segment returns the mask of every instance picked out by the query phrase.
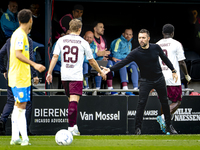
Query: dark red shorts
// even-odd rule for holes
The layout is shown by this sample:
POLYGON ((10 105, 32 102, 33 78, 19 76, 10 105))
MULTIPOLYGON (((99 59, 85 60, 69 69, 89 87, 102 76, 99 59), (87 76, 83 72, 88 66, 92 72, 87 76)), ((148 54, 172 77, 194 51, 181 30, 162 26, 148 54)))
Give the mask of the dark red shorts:
POLYGON ((169 100, 171 100, 173 102, 182 101, 182 90, 181 86, 167 86, 167 92, 169 100))
POLYGON ((69 97, 71 95, 80 95, 81 97, 82 93, 83 85, 83 81, 62 81, 62 84, 65 90, 66 95, 69 97))

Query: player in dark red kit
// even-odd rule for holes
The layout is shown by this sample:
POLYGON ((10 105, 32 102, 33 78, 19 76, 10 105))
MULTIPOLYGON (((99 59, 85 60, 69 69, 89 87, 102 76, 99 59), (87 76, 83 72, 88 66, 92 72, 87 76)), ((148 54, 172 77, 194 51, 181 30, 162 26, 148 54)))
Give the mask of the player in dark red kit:
POLYGON ((48 74, 46 78, 46 79, 48 83, 52 82, 52 72, 60 53, 61 57, 61 78, 64 89, 65 87, 65 92, 68 97, 69 101, 68 110, 68 117, 69 125, 68 130, 71 131, 73 135, 80 135, 80 132, 78 131, 78 127, 76 123, 77 115, 77 105, 82 94, 83 82, 83 65, 84 55, 86 55, 86 59, 88 60, 90 65, 98 72, 99 72, 102 77, 105 81, 106 77, 104 73, 99 67, 92 54, 92 50, 90 48, 89 43, 79 36, 81 32, 82 24, 81 20, 75 19, 74 19, 70 21, 69 26, 71 33, 60 38, 59 39, 56 44, 53 57, 49 67, 48 74))

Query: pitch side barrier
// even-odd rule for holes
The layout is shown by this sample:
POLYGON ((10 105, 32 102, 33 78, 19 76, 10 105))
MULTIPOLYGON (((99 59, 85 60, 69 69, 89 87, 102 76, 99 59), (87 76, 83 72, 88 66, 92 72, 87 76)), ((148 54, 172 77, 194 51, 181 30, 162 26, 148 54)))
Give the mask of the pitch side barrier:
MULTIPOLYGON (((80 131, 82 135, 109 135, 130 134, 134 134, 134 127, 137 103, 138 103, 138 96, 82 96, 79 103, 78 108, 78 114, 77 123, 80 131)), ((30 127, 30 131, 34 134, 39 135, 54 135, 60 129, 66 129, 68 126, 68 101, 66 96, 55 96, 48 95, 50 96, 33 96, 32 107, 32 115, 30 127)), ((175 128, 179 134, 200 134, 200 108, 199 110, 200 102, 200 96, 183 96, 183 100, 180 108, 176 111, 172 117, 172 123, 175 128)), ((159 125, 156 120, 156 116, 160 114, 160 104, 157 96, 150 96, 146 107, 144 113, 143 119, 142 134, 162 134, 159 125)), ((6 102, 8 96, 0 96, 0 113, 1 113, 6 102)), ((10 116, 6 125, 6 134, 10 135, 11 129, 10 116)))
MULTIPOLYGON (((138 90, 128 89, 127 90, 121 89, 116 89, 112 90, 106 89, 83 89, 83 92, 90 92, 94 93, 92 94, 93 96, 97 95, 97 92, 114 92, 112 91, 119 92, 134 92, 139 93, 139 88, 138 90)), ((33 89, 33 92, 65 92, 64 89, 33 89)), ((187 96, 187 93, 192 92, 195 90, 193 89, 182 89, 182 90, 187 96)), ((0 94, 1 96, 1 92, 7 92, 7 89, 0 89, 0 94)), ((155 94, 156 94, 156 92, 152 92, 155 94)))

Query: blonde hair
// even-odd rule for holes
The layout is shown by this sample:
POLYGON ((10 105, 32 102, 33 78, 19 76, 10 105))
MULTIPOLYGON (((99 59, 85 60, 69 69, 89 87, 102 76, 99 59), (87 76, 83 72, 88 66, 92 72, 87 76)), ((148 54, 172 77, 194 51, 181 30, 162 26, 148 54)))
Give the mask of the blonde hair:
POLYGON ((82 28, 82 22, 80 20, 76 19, 72 19, 69 23, 69 30, 72 32, 78 32, 79 28, 82 28))

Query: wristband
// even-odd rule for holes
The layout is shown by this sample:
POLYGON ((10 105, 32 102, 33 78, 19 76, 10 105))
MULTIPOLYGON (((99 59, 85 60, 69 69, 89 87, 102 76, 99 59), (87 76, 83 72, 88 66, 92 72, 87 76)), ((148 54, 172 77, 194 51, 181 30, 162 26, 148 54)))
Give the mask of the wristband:
POLYGON ((176 72, 175 68, 173 71, 172 69, 172 73, 176 73, 176 72))

